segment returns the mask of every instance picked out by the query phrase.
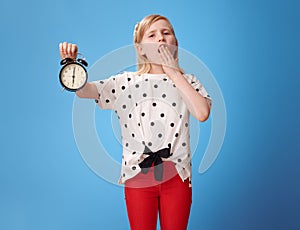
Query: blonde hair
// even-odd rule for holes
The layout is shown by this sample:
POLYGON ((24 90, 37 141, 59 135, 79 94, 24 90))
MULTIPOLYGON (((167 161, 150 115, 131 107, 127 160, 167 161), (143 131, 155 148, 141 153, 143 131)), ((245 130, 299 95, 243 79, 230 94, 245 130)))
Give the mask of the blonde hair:
MULTIPOLYGON (((137 74, 141 74, 150 72, 151 66, 151 65, 149 61, 145 55, 141 55, 139 51, 138 50, 138 45, 140 44, 147 29, 149 29, 151 25, 159 20, 163 20, 167 21, 174 36, 175 36, 176 42, 178 44, 173 27, 170 22, 165 16, 154 14, 150 15, 148 15, 135 25, 134 29, 133 40, 136 48, 137 58, 137 74)), ((178 52, 176 52, 175 57, 176 59, 178 56, 178 52)))

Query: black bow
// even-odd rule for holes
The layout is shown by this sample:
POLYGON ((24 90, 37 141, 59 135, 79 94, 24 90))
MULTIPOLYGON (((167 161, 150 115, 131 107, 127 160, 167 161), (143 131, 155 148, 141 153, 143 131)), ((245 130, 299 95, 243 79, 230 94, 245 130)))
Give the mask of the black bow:
POLYGON ((163 166, 163 162, 161 158, 167 158, 171 156, 170 151, 170 147, 159 150, 155 152, 152 152, 146 145, 145 147, 144 154, 149 155, 149 157, 145 158, 139 165, 141 169, 142 173, 146 174, 149 170, 152 165, 153 162, 154 164, 154 175, 156 180, 158 181, 162 181, 164 167, 163 166))

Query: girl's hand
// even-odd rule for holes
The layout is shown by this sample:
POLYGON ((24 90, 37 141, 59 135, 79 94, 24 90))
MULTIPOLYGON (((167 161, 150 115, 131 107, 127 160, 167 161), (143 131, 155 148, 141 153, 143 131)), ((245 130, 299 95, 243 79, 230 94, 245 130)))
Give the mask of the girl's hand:
POLYGON ((162 67, 165 73, 170 77, 170 76, 174 76, 174 74, 177 74, 181 72, 178 63, 178 58, 174 58, 174 57, 167 46, 163 45, 159 47, 160 54, 162 67))
POLYGON ((60 55, 62 59, 69 58, 74 59, 74 61, 77 57, 78 51, 78 46, 75 44, 73 44, 65 42, 64 43, 60 43, 59 46, 60 55))

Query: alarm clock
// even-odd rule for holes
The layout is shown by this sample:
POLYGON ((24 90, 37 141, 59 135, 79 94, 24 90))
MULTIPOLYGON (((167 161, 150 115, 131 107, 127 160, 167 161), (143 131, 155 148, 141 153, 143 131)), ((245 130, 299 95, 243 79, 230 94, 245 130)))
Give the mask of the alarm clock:
POLYGON ((84 59, 78 58, 77 60, 69 58, 64 58, 66 59, 61 60, 60 65, 61 63, 62 67, 59 74, 59 78, 60 82, 64 89, 68 90, 69 91, 74 92, 80 89, 85 86, 86 82, 87 84, 88 74, 86 68, 88 64, 84 59))

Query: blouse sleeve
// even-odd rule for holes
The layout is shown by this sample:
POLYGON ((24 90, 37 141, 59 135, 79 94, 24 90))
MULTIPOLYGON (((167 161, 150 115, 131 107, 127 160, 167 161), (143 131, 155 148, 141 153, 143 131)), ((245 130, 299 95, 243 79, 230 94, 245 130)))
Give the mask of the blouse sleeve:
POLYGON ((206 98, 207 102, 210 107, 212 106, 212 100, 210 96, 204 87, 200 82, 194 75, 190 74, 186 75, 185 76, 185 77, 187 80, 195 90, 199 93, 205 98, 206 98))
POLYGON ((99 98, 95 100, 95 101, 100 108, 103 109, 113 109, 114 104, 116 100, 116 80, 115 76, 113 76, 107 79, 95 81, 93 82, 96 86, 99 94, 99 98))

